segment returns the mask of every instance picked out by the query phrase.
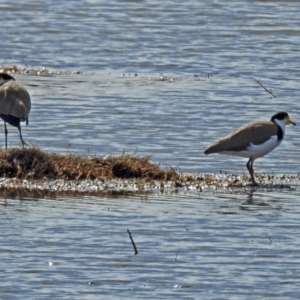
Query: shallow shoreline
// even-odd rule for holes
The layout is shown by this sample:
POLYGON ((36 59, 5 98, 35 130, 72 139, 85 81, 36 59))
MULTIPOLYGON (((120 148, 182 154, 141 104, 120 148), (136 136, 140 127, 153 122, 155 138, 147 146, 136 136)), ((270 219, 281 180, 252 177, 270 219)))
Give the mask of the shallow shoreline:
POLYGON ((296 189, 300 184, 300 176, 286 175, 276 176, 272 175, 254 174, 260 186, 254 187, 252 186, 248 175, 218 174, 189 174, 179 173, 176 169, 169 167, 163 170, 158 166, 150 162, 150 157, 140 157, 135 154, 129 155, 98 157, 88 157, 72 155, 60 155, 43 151, 35 146, 28 148, 14 148, 6 150, 0 150, 0 194, 3 198, 15 195, 22 197, 47 197, 84 195, 105 196, 134 196, 160 193, 199 192, 237 192, 250 190, 267 190, 296 189))
POLYGON ((198 174, 182 174, 180 178, 176 181, 154 180, 150 182, 146 182, 140 179, 116 179, 106 180, 102 178, 93 180, 88 179, 82 180, 69 180, 59 179, 49 180, 45 179, 39 180, 34 180, 10 178, 0 178, 0 195, 4 198, 29 197, 38 198, 51 197, 90 196, 111 197, 128 196, 138 196, 142 197, 151 194, 162 194, 183 193, 190 192, 195 193, 216 192, 221 193, 261 191, 268 191, 291 190, 297 189, 300 185, 300 180, 299 176, 283 175, 279 177, 275 177, 267 175, 258 175, 261 185, 253 187, 250 183, 248 177, 244 175, 240 176, 229 174, 222 175, 206 174, 202 175, 198 174))

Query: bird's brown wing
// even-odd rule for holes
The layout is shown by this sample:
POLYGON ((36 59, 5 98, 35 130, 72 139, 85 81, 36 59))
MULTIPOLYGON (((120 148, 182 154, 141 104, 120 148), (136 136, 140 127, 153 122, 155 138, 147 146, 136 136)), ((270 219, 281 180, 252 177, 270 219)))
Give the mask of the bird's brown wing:
POLYGON ((227 136, 221 139, 212 145, 204 152, 205 154, 216 153, 227 151, 234 151, 238 152, 246 149, 251 143, 257 145, 261 144, 268 140, 272 136, 277 135, 278 131, 278 126, 270 121, 261 121, 259 122, 255 122, 247 124, 241 127, 227 136))

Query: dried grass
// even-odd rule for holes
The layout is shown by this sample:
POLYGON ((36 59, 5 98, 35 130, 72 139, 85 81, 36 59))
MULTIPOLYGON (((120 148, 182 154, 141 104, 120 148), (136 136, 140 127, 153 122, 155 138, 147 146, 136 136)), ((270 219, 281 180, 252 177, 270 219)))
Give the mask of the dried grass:
POLYGON ((153 164, 149 161, 151 157, 141 157, 134 155, 129 155, 102 157, 95 157, 91 158, 74 155, 61 155, 45 152, 36 147, 29 148, 13 148, 6 151, 0 149, 0 177, 5 177, 23 179, 56 179, 73 180, 96 179, 103 178, 104 180, 118 178, 124 179, 137 178, 153 180, 177 180, 179 176, 174 169, 168 168, 161 170, 158 166, 153 164))

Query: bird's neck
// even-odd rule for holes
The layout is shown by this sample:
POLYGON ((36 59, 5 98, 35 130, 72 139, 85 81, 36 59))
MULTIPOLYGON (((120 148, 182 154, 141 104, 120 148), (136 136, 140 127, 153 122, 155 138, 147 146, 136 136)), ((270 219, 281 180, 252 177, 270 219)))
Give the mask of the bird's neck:
POLYGON ((6 80, 1 80, 0 82, 0 86, 4 85, 5 83, 12 80, 13 79, 10 79, 6 80))
POLYGON ((273 122, 278 126, 278 131, 277 135, 278 137, 278 141, 282 140, 284 136, 285 132, 286 121, 284 120, 279 120, 275 119, 273 122))

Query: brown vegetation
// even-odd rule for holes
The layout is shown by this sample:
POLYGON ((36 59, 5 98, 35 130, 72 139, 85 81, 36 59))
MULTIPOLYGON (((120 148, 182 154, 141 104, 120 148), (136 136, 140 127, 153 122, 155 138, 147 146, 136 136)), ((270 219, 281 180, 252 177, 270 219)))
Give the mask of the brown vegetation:
POLYGON ((102 178, 106 180, 117 178, 125 179, 136 178, 155 180, 176 180, 179 176, 174 169, 170 168, 163 170, 149 161, 151 157, 141 157, 133 155, 122 155, 118 157, 114 156, 102 157, 94 157, 90 158, 74 155, 61 155, 44 152, 35 146, 30 148, 13 148, 6 151, 0 149, 0 177, 5 177, 23 179, 57 179, 72 180, 97 179, 102 178))

